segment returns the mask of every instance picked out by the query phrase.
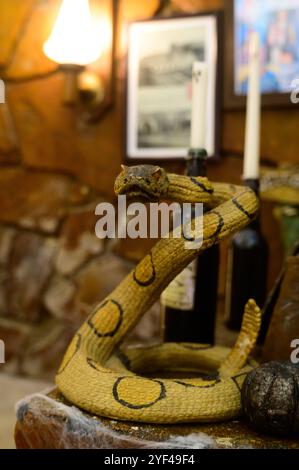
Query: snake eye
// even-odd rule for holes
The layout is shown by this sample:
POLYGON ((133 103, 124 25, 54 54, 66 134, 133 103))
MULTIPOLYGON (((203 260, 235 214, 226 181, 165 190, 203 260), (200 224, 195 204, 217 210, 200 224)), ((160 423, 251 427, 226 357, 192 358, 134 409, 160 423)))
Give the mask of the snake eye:
POLYGON ((160 177, 162 173, 162 172, 161 168, 158 167, 153 173, 152 175, 154 179, 158 180, 160 177))

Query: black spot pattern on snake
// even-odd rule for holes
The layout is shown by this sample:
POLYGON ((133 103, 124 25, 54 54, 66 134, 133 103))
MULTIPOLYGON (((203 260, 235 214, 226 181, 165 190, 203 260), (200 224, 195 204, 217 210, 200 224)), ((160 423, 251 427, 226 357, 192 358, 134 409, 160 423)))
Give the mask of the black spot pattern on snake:
MULTIPOLYGON (((218 238, 218 236, 221 232, 221 231, 224 226, 224 220, 222 216, 218 211, 214 210, 211 212, 216 215, 218 217, 219 221, 216 228, 215 232, 207 238, 206 239, 206 240, 215 239, 216 242, 218 238)), ((185 236, 184 231, 183 232, 183 238, 187 241, 194 242, 195 240, 195 238, 189 238, 185 236)))
POLYGON ((62 367, 58 370, 57 375, 59 375, 64 372, 64 371, 67 367, 76 354, 79 350, 81 346, 82 337, 81 334, 77 333, 78 334, 74 337, 77 337, 77 340, 74 352, 73 353, 64 366, 62 362, 62 367))
POLYGON ((116 301, 112 299, 107 299, 109 300, 104 301, 92 316, 88 319, 87 323, 89 326, 93 331, 99 338, 106 337, 113 337, 118 331, 121 325, 124 313, 123 310, 122 306, 116 301), (101 314, 101 312, 110 301, 115 307, 116 305, 118 312, 118 317, 116 323, 113 328, 109 331, 102 332, 94 325, 93 321, 93 317, 97 317, 98 319, 101 314))
POLYGON ((112 373, 112 371, 108 369, 102 367, 95 362, 92 358, 88 357, 86 359, 88 365, 92 368, 98 372, 103 373, 112 373))
POLYGON ((185 234, 185 230, 186 229, 182 230, 182 236, 185 241, 192 242, 202 242, 202 238, 198 239, 197 239, 194 237, 189 237, 185 234))
POLYGON ((126 376, 122 376, 117 379, 113 387, 112 393, 114 398, 117 402, 123 406, 128 408, 137 410, 150 407, 166 397, 166 389, 164 384, 162 381, 154 379, 145 379, 147 380, 156 383, 160 386, 160 392, 156 399, 149 403, 139 404, 137 405, 129 402, 119 397, 119 386, 123 380, 127 379, 136 380, 134 381, 139 380, 139 378, 135 376, 131 377, 126 376))
MULTIPOLYGON (((199 242, 199 240, 196 240, 193 236, 192 238, 185 235, 184 230, 183 231, 183 239, 189 242, 199 242)), ((200 240, 201 242, 201 239, 200 240)))
POLYGON ((204 183, 201 182, 192 177, 190 177, 190 179, 196 186, 200 187, 203 191, 208 193, 209 194, 213 194, 214 192, 215 191, 211 188, 207 188, 204 184, 204 183))
POLYGON ((145 280, 138 278, 138 270, 140 267, 140 262, 139 264, 136 268, 133 274, 133 278, 136 283, 140 286, 143 287, 147 287, 149 286, 155 281, 156 277, 156 272, 155 267, 153 261, 153 256, 151 251, 148 256, 145 259, 149 258, 150 260, 150 265, 151 271, 150 275, 147 280, 146 278, 145 280))
POLYGON ((234 382, 240 393, 241 393, 241 389, 242 389, 237 380, 238 378, 242 377, 246 377, 248 373, 249 372, 244 372, 242 373, 241 373, 231 377, 232 381, 234 382))
POLYGON ((222 216, 218 211, 214 210, 213 211, 212 213, 216 215, 218 218, 219 219, 216 230, 215 230, 214 234, 213 234, 207 239, 212 239, 213 237, 216 241, 218 237, 218 236, 221 232, 222 229, 224 225, 224 220, 222 216))
POLYGON ((236 198, 234 198, 233 197, 232 202, 235 206, 236 207, 245 215, 251 220, 253 220, 255 217, 255 215, 251 214, 249 214, 247 210, 240 204, 236 198))
POLYGON ((119 349, 117 349, 114 354, 128 370, 131 370, 131 364, 130 360, 126 355, 124 352, 119 349))
POLYGON ((214 346, 210 345, 197 345, 190 343, 191 344, 183 343, 179 343, 179 347, 180 346, 186 349, 191 350, 196 350, 194 351, 201 350, 207 350, 212 348, 214 346))
MULTIPOLYGON (((178 384, 186 387, 187 388, 198 388, 203 389, 215 387, 221 381, 220 379, 216 379, 214 383, 206 385, 197 385, 189 383, 184 382, 182 381, 174 380, 174 382, 178 384)), ((204 380, 203 378, 202 380, 204 380)), ((212 380, 214 380, 213 378, 212 380)))

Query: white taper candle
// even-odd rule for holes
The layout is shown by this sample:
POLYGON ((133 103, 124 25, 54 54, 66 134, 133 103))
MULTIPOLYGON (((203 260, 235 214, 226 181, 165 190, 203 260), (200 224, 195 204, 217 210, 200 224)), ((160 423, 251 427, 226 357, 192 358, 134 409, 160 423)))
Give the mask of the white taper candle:
POLYGON ((191 127, 191 148, 196 149, 203 149, 206 147, 207 103, 207 87, 208 83, 207 64, 203 62, 194 62, 193 66, 192 81, 192 104, 191 127))
POLYGON ((260 139, 261 117, 261 102, 260 79, 260 43, 258 33, 255 32, 250 35, 250 48, 249 71, 248 86, 247 105, 246 122, 245 139, 244 162, 243 179, 254 179, 259 178, 260 154, 260 139))

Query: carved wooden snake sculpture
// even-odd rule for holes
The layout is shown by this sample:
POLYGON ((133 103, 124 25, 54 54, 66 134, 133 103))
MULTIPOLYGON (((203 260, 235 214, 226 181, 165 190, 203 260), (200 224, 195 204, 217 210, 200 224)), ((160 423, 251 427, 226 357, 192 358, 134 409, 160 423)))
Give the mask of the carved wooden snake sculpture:
POLYGON ((241 408, 240 389, 247 374, 257 364, 248 357, 254 345, 260 328, 261 312, 252 299, 245 307, 242 329, 233 350, 222 347, 196 344, 168 343, 150 347, 118 349, 120 343, 141 317, 158 298, 166 287, 200 252, 241 229, 256 217, 259 206, 256 196, 249 188, 221 183, 211 183, 205 178, 194 178, 167 173, 159 167, 147 165, 132 167, 124 167, 115 184, 116 194, 126 194, 137 200, 157 201, 162 199, 186 202, 204 202, 210 209, 203 217, 203 245, 198 249, 186 249, 184 238, 162 238, 137 266, 95 310, 76 334, 67 351, 56 378, 57 386, 68 400, 82 409, 100 416, 124 420, 158 423, 217 421, 233 418, 239 414, 241 408), (197 371, 197 378, 172 379, 158 378, 149 378, 154 371, 166 369, 170 371, 197 371), (211 374, 203 378, 198 371, 211 374))

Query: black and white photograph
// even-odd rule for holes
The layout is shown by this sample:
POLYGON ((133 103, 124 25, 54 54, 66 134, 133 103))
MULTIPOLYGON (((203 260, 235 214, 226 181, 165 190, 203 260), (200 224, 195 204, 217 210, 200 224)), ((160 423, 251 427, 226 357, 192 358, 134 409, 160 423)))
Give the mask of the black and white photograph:
POLYGON ((192 94, 192 64, 197 61, 206 63, 208 67, 207 124, 206 129, 206 148, 210 156, 215 156, 216 138, 216 108, 218 104, 216 100, 218 39, 217 15, 207 15, 155 20, 134 23, 130 25, 129 32, 127 107, 127 158, 180 158, 185 157, 190 145, 192 94))

